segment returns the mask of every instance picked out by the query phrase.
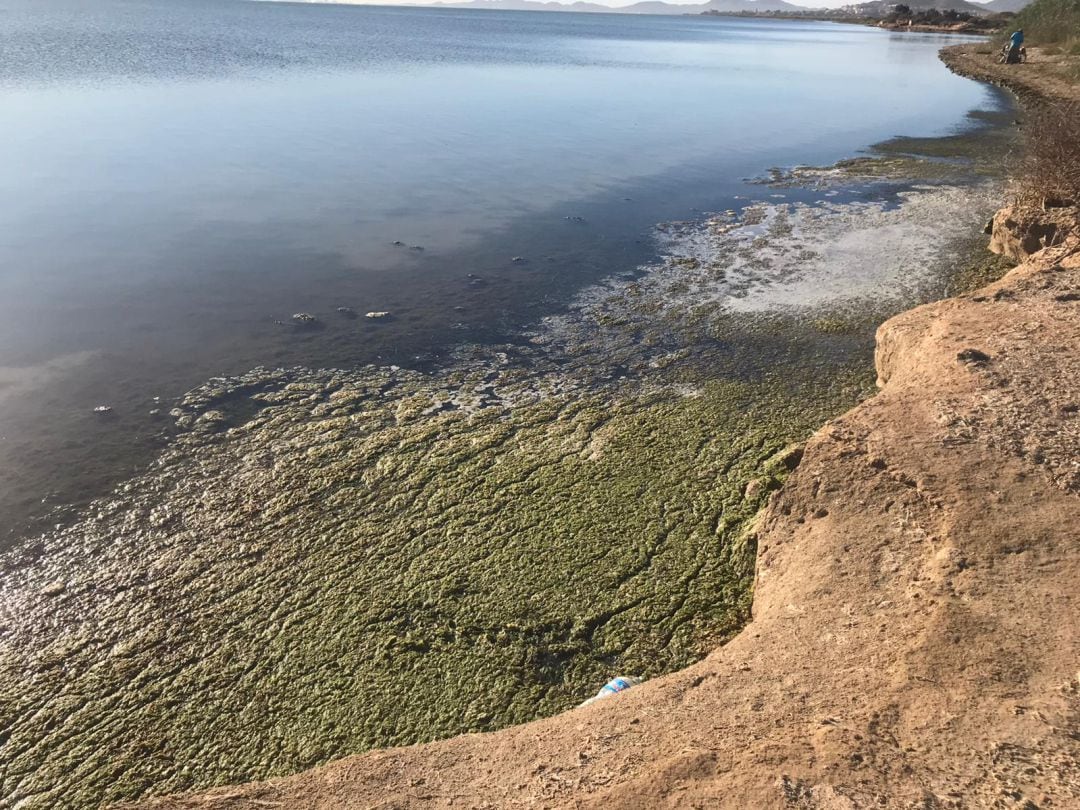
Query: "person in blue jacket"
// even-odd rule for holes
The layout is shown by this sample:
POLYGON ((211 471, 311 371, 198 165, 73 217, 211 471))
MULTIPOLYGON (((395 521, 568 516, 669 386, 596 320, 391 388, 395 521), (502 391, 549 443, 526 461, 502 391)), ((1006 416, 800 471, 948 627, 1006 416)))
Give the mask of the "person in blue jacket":
POLYGON ((1024 34, 1022 29, 1019 29, 1011 35, 1008 54, 1006 60, 1006 64, 1016 64, 1021 62, 1021 53, 1023 48, 1024 34))

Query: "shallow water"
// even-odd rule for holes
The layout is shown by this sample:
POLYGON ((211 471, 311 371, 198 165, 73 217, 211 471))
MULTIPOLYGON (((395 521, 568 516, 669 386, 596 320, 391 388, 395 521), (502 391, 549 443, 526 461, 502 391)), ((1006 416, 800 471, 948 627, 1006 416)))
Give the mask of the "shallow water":
POLYGON ((584 285, 652 259, 651 225, 735 206, 762 192, 741 182, 775 165, 830 162, 893 134, 941 134, 963 123, 965 110, 994 102, 986 88, 950 75, 933 56, 943 40, 830 24, 608 15, 564 15, 187 0, 0 0, 0 101, 8 124, 0 131, 0 524, 17 533, 28 517, 94 496, 150 458, 161 441, 171 400, 208 377, 264 365, 348 366, 372 361, 431 365, 462 341, 503 341, 561 307, 584 285), (300 310, 317 316, 315 329, 297 329, 289 317, 300 310), (366 310, 390 310, 393 318, 375 323, 361 317, 366 310))

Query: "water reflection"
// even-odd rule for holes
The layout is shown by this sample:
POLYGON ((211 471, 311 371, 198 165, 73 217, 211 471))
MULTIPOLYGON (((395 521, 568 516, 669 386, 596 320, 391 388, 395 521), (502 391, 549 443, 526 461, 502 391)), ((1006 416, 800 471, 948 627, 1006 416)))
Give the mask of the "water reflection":
POLYGON ((12 0, 0 16, 1 100, 9 126, 0 129, 0 336, 0 517, 39 511, 42 496, 64 501, 94 493, 102 480, 146 459, 163 425, 149 414, 155 396, 169 398, 206 377, 262 364, 336 364, 434 357, 459 340, 503 337, 600 275, 635 267, 648 254, 647 228, 658 221, 731 205, 745 178, 777 164, 832 161, 894 134, 944 132, 988 97, 983 87, 950 75, 934 58, 941 39, 889 35, 870 29, 823 24, 682 18, 531 14, 214 2, 12 0), (287 322, 297 310, 331 313, 342 306, 394 310, 399 317, 385 324, 327 322, 326 329, 299 334, 287 322), (102 400, 115 407, 108 421, 90 412, 102 400), (469 284, 467 273, 483 275, 484 285, 469 284))

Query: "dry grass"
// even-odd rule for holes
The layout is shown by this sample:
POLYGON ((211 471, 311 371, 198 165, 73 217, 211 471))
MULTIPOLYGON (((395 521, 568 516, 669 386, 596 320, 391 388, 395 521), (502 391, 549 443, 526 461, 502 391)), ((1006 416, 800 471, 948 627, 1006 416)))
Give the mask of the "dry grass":
POLYGON ((1059 103, 1045 104, 1031 112, 1026 129, 1027 143, 1027 156, 1015 188, 1016 202, 1020 208, 1033 212, 1073 207, 1073 217, 1080 202, 1080 109, 1080 103, 1059 103))
POLYGON ((1080 0, 1036 0, 1018 14, 1004 33, 1003 38, 1018 28, 1024 28, 1027 44, 1036 46, 1055 45, 1069 52, 1080 42, 1080 0))

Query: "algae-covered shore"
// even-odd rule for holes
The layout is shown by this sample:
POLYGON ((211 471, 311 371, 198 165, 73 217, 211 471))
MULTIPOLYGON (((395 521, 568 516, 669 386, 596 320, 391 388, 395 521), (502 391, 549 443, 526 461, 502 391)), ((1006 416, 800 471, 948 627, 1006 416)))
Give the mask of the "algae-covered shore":
POLYGON ((173 414, 181 433, 155 463, 68 525, 34 538, 4 558, 0 605, 0 798, 14 807, 72 807, 291 773, 349 753, 492 729, 555 713, 581 702, 612 674, 660 675, 693 663, 735 633, 748 619, 755 552, 753 519, 799 458, 792 446, 872 389, 872 331, 883 318, 947 290, 953 269, 1000 193, 1001 160, 1011 143, 1010 129, 1000 124, 949 139, 890 142, 873 161, 775 175, 756 206, 657 229, 663 261, 584 291, 565 313, 538 323, 518 346, 463 346, 452 364, 432 372, 396 368, 255 370, 244 376, 210 381, 185 397, 173 414), (778 201, 791 182, 821 190, 814 204, 778 201))
MULTIPOLYGON (((758 518, 753 623, 699 663, 588 707, 501 731, 364 754, 288 777, 138 803, 163 810, 230 810, 275 806, 317 809, 363 806, 428 807, 773 807, 785 810, 853 810, 857 808, 1051 808, 1080 806, 1080 689, 1076 586, 1080 571, 1080 360, 1080 232, 1076 206, 1024 207, 1034 177, 1021 170, 1015 180, 1022 193, 993 219, 991 246, 1023 261, 995 282, 979 287, 1004 269, 972 255, 953 269, 952 298, 920 306, 885 321, 875 333, 879 393, 815 431, 800 462, 758 518), (1055 224, 1033 242, 1031 225, 1055 224)), ((1041 102, 1055 107, 1064 100, 1040 87, 1041 68, 1018 74, 984 56, 952 52, 951 65, 1036 91, 1041 102)), ((1054 131, 1033 130, 1035 158, 1054 131)), ((1059 172, 1057 182, 1068 190, 1069 175, 1059 172)))

